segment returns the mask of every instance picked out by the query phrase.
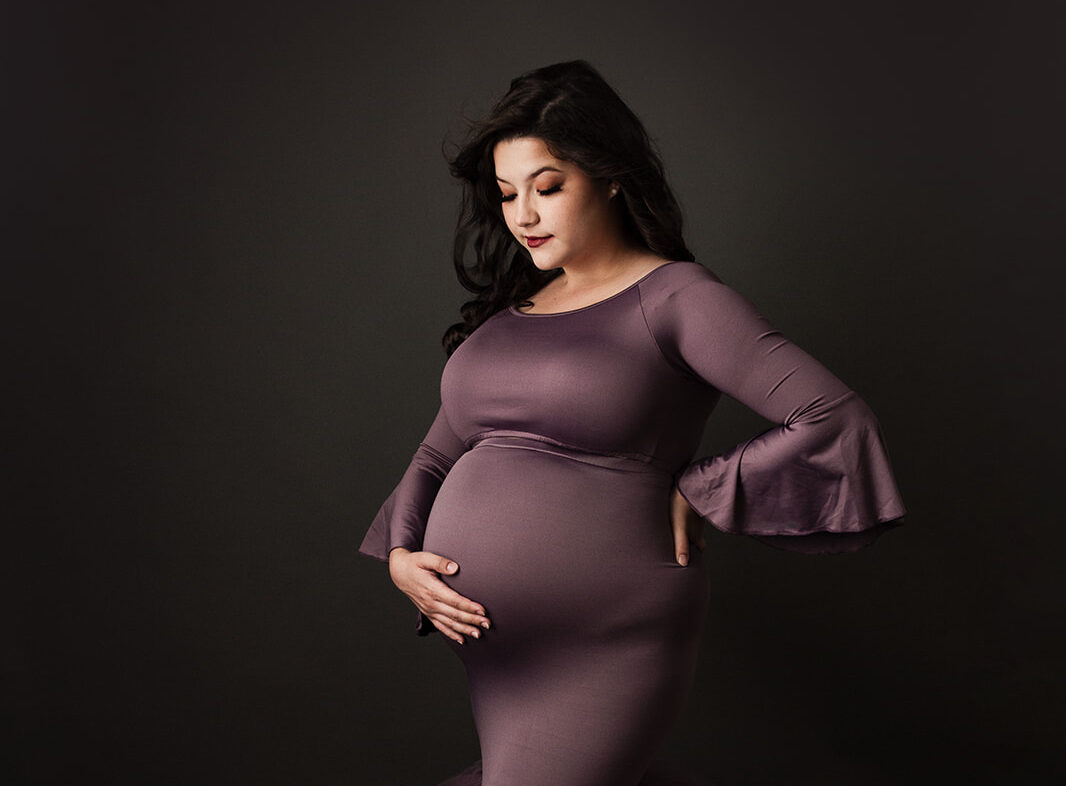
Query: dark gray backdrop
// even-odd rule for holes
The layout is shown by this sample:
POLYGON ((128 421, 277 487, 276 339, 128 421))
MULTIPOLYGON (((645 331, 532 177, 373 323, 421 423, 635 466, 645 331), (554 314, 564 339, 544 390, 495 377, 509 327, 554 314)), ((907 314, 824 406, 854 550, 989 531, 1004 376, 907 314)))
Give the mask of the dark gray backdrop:
MULTIPOLYGON (((1027 5, 818 3, 479 3, 330 4, 24 3, 7 9, 5 216, 5 454, 9 642, 3 649, 13 771, 32 784, 104 778, 111 783, 429 784, 478 757, 460 666, 438 641, 413 636, 413 608, 355 547, 428 426, 438 401, 439 338, 461 301, 447 255, 458 196, 439 149, 526 69, 577 56, 592 60, 642 117, 660 145, 698 257, 861 394, 880 416, 910 517, 872 550, 842 558, 802 558, 721 534, 708 539, 713 598, 696 689, 669 751, 723 784, 1045 783, 1061 772, 1063 620, 1060 428, 1063 78, 1062 12, 1027 5)), ((768 425, 729 400, 714 414, 703 449, 718 452, 768 425)))

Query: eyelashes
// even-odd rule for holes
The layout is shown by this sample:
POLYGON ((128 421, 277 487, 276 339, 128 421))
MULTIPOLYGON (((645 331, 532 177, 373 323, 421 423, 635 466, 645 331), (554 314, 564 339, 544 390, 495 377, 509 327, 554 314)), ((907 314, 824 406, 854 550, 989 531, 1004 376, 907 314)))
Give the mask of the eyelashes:
MULTIPOLYGON (((562 190, 562 185, 560 184, 545 189, 537 191, 538 195, 543 196, 549 196, 562 190)), ((500 201, 503 203, 510 202, 514 200, 516 196, 515 194, 501 196, 500 201)))

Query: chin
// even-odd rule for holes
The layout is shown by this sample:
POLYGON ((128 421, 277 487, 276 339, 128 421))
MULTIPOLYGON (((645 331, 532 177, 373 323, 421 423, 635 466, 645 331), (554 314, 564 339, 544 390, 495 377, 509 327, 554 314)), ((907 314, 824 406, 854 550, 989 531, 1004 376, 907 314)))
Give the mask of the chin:
POLYGON ((531 254, 531 259, 535 267, 544 272, 560 268, 562 265, 552 257, 543 255, 531 254))

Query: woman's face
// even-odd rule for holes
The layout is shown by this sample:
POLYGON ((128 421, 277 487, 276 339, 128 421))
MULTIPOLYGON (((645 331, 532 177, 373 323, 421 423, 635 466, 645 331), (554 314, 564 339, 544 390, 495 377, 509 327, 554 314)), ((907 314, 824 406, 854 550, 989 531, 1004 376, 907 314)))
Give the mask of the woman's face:
POLYGON ((619 240, 619 232, 609 210, 610 197, 607 182, 592 179, 576 166, 553 157, 541 139, 533 137, 522 137, 497 143, 494 149, 495 172, 501 194, 503 216, 509 229, 523 247, 529 250, 534 264, 542 270, 578 265, 614 248, 619 240))

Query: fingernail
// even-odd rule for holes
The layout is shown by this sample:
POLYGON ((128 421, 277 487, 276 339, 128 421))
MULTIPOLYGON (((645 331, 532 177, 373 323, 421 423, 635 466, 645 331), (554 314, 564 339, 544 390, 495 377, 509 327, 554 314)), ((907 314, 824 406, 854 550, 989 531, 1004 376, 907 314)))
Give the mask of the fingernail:
POLYGON ((678 556, 678 562, 683 566, 687 566, 688 562, 688 554, 682 554, 678 556))
POLYGON ((456 563, 452 562, 448 562, 447 566, 446 567, 449 572, 453 572, 458 569, 456 568, 458 567, 456 563))
POLYGON ((471 637, 472 636, 476 639, 480 637, 480 631, 475 630, 470 633, 471 637))
POLYGON ((481 623, 481 627, 485 629, 489 629, 490 625, 489 621, 485 621, 481 623))

